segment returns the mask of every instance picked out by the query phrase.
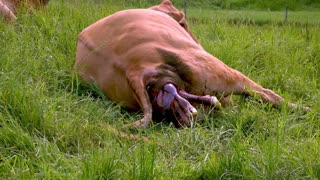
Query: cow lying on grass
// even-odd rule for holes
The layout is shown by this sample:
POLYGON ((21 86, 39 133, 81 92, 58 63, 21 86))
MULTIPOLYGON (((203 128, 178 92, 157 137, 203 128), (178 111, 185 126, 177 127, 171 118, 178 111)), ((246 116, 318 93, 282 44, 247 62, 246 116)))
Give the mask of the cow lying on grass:
MULTIPOLYGON (((134 111, 142 110, 144 115, 143 119, 133 123, 134 127, 147 127, 152 120, 162 115, 166 116, 166 112, 173 115, 178 126, 190 125, 197 110, 192 104, 198 103, 220 107, 220 103, 217 99, 226 97, 231 94, 253 96, 259 96, 263 101, 271 103, 277 107, 285 100, 276 93, 259 85, 238 71, 227 66, 221 61, 204 50, 191 33, 187 26, 180 25, 181 18, 186 23, 182 12, 180 19, 175 17, 171 11, 178 11, 170 7, 168 12, 161 4, 150 9, 134 9, 121 11, 100 20, 86 28, 80 33, 77 46, 76 58, 74 68, 86 82, 96 83, 108 99, 134 111)), ((173 6, 170 1, 164 0, 162 5, 173 6)))
POLYGON ((50 1, 48 0, 0 0, 0 15, 5 17, 4 18, 9 22, 12 22, 16 20, 16 15, 20 5, 22 5, 22 4, 27 7, 31 7, 40 8, 47 4, 50 1))

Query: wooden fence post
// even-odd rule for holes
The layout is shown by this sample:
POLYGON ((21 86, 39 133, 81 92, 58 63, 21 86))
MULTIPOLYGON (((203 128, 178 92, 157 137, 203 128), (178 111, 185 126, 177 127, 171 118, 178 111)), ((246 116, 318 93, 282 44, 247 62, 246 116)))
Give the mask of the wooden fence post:
POLYGON ((187 19, 187 0, 184 0, 184 9, 185 19, 187 19))
POLYGON ((286 5, 285 14, 285 21, 283 22, 287 23, 288 21, 288 5, 286 5))

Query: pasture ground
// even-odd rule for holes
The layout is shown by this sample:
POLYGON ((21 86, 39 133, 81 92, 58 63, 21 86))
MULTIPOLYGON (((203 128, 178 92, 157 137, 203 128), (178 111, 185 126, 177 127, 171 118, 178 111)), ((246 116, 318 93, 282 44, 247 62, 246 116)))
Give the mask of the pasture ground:
POLYGON ((140 136, 148 137, 151 142, 133 141, 121 138, 110 131, 110 126, 119 129, 125 124, 140 119, 142 114, 127 112, 104 98, 97 88, 79 83, 78 78, 71 74, 74 60, 78 33, 93 22, 114 12, 128 7, 90 1, 51 1, 45 11, 18 14, 18 23, 10 25, 0 22, 0 179, 219 179, 320 179, 320 22, 320 13, 306 11, 290 12, 289 23, 283 23, 284 12, 256 11, 233 11, 189 9, 190 27, 206 50, 232 67, 239 70, 258 83, 277 92, 288 101, 313 108, 309 113, 284 107, 273 108, 268 104, 262 104, 251 98, 233 97, 231 106, 219 111, 203 111, 203 119, 194 124, 192 128, 176 129, 170 124, 154 124, 149 128, 135 133, 140 136))

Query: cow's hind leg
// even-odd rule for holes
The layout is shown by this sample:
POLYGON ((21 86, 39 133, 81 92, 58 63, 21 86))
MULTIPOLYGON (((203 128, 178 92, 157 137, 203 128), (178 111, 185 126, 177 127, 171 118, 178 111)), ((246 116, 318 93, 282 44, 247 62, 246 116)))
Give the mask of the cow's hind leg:
POLYGON ((250 96, 256 96, 261 97, 261 98, 264 102, 268 102, 276 106, 280 105, 284 100, 283 98, 271 90, 269 89, 264 88, 260 85, 256 83, 244 75, 237 71, 233 72, 235 73, 233 77, 237 77, 233 80, 233 82, 229 84, 228 91, 234 94, 242 94, 250 96))
MULTIPOLYGON (((273 104, 274 106, 278 106, 285 101, 284 100, 284 99, 273 91, 269 89, 264 88, 261 86, 255 83, 253 84, 250 85, 252 86, 248 86, 244 92, 244 94, 253 96, 256 95, 260 96, 264 102, 268 102, 273 104)), ((295 109, 299 108, 305 111, 308 111, 312 109, 309 107, 298 106, 297 104, 291 103, 290 102, 286 105, 289 107, 295 109)))
MULTIPOLYGON (((230 75, 229 73, 228 82, 224 82, 224 89, 220 89, 220 93, 224 93, 227 95, 232 93, 235 94, 259 97, 263 100, 262 101, 270 103, 274 106, 278 106, 284 102, 284 99, 279 95, 273 91, 269 89, 265 88, 258 84, 253 81, 238 71, 234 70, 230 75)), ((306 111, 311 110, 311 108, 307 107, 300 107, 297 105, 293 103, 287 103, 288 107, 295 108, 301 108, 306 111)))

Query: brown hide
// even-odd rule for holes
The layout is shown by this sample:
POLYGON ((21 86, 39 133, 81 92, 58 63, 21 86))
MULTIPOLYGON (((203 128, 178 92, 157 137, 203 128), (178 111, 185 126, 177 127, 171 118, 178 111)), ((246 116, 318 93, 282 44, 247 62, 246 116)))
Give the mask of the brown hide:
POLYGON ((20 5, 22 5, 22 4, 28 7, 29 8, 34 8, 32 7, 39 8, 40 8, 47 4, 50 1, 48 0, 0 0, 0 15, 4 16, 7 21, 12 22, 16 20, 17 19, 15 15, 16 15, 20 5))
MULTIPOLYGON (((134 110, 142 110, 144 114, 143 119, 134 123, 134 126, 145 127, 150 123, 154 109, 154 101, 165 84, 172 84, 177 88, 179 92, 185 92, 199 96, 208 95, 221 97, 225 97, 231 94, 259 95, 265 101, 278 106, 283 100, 281 97, 272 91, 264 88, 251 80, 240 72, 229 67, 221 61, 204 50, 185 29, 180 26, 176 19, 161 12, 148 9, 135 9, 121 11, 100 20, 83 30, 79 35, 75 63, 74 67, 80 74, 83 79, 89 82, 95 82, 109 99, 120 104, 124 107, 134 110)), ((172 107, 179 107, 174 100, 172 107)))

